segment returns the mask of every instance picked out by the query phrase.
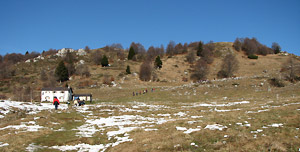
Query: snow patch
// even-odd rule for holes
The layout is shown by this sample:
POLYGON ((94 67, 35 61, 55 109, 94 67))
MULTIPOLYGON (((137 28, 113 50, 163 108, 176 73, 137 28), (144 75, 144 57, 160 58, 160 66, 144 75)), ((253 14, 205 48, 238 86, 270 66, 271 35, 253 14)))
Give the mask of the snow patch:
POLYGON ((223 131, 222 130, 227 128, 227 126, 225 126, 218 124, 214 124, 212 125, 208 125, 203 129, 217 130, 223 131))

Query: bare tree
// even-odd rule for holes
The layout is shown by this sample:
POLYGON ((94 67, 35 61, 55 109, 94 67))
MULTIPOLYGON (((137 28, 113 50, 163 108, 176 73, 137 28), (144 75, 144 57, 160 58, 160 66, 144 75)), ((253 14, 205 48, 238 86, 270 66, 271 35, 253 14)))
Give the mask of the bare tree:
POLYGON ((300 68, 300 64, 298 60, 293 57, 290 57, 283 65, 281 72, 285 73, 286 79, 290 81, 291 82, 296 82, 294 81, 299 80, 300 68))
POLYGON ((236 50, 239 51, 241 50, 242 46, 242 44, 241 39, 237 38, 235 39, 237 40, 235 40, 233 45, 236 50))
POLYGON ((175 46, 174 50, 174 54, 182 54, 183 50, 183 45, 180 43, 179 43, 175 46))
POLYGON ((145 61, 145 63, 144 61, 140 67, 140 76, 139 74, 140 80, 144 81, 148 81, 151 80, 151 76, 152 70, 151 62, 149 62, 145 61))
POLYGON ((46 72, 42 69, 40 75, 40 80, 43 81, 47 81, 48 79, 46 72))
POLYGON ((76 70, 76 74, 82 76, 80 77, 86 76, 84 77, 89 77, 91 75, 89 70, 88 66, 84 64, 81 64, 77 66, 76 70))
POLYGON ((190 50, 186 56, 187 62, 191 64, 193 64, 195 62, 196 58, 196 52, 193 50, 191 50, 191 52, 190 50))
POLYGON ((168 45, 167 44, 166 54, 169 56, 173 56, 175 51, 175 42, 174 41, 170 41, 168 45))
POLYGON ((84 50, 86 51, 84 52, 90 53, 91 49, 90 50, 89 46, 85 46, 84 50))
POLYGON ((232 54, 228 54, 228 56, 227 54, 223 60, 222 66, 220 71, 218 72, 218 76, 219 78, 223 78, 232 77, 234 72, 236 72, 237 71, 239 67, 238 65, 238 61, 234 55, 232 54))
POLYGON ((94 64, 99 65, 101 64, 102 54, 100 50, 98 50, 94 51, 91 55, 92 61, 93 59, 94 64))
POLYGON ((207 75, 208 75, 209 71, 209 67, 207 63, 207 62, 202 59, 200 59, 200 61, 199 59, 194 67, 194 72, 191 76, 191 79, 195 81, 205 80, 207 75))

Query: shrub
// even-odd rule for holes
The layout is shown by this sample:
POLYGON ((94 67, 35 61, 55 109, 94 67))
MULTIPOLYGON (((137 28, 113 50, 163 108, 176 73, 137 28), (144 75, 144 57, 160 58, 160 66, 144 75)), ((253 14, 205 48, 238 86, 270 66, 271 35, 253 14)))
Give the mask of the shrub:
POLYGON ((285 85, 284 84, 280 79, 276 78, 273 78, 269 80, 269 82, 272 86, 279 87, 284 87, 285 85))
POLYGON ((131 74, 130 67, 131 66, 127 65, 126 72, 126 74, 131 74))
POLYGON ((134 47, 130 47, 128 56, 128 60, 132 60, 134 55, 136 54, 133 48, 134 47))
POLYGON ((195 52, 194 51, 190 51, 186 56, 186 59, 188 63, 193 64, 195 62, 196 58, 195 52))
POLYGON ((252 59, 258 59, 258 56, 253 54, 247 56, 249 57, 247 58, 252 59))
POLYGON ((101 61, 102 68, 103 67, 104 67, 108 66, 109 62, 108 61, 108 57, 107 59, 106 55, 104 55, 101 61))
POLYGON ((144 81, 148 81, 151 80, 152 67, 151 66, 150 62, 144 62, 140 67, 140 76, 139 74, 140 80, 144 81))
POLYGON ((111 78, 107 75, 106 74, 103 78, 103 84, 110 85, 112 84, 111 78))
POLYGON ((162 62, 160 58, 160 56, 157 56, 155 60, 155 67, 161 69, 162 67, 162 62))
POLYGON ((217 73, 218 78, 223 78, 232 77, 234 72, 236 72, 238 69, 238 61, 234 55, 233 54, 230 54, 226 55, 224 59, 223 60, 223 61, 221 69, 218 73, 218 75, 217 73))
POLYGON ((204 80, 205 80, 207 75, 208 75, 209 69, 207 62, 202 59, 201 59, 198 61, 197 62, 194 68, 194 72, 191 76, 191 79, 195 81, 204 80))

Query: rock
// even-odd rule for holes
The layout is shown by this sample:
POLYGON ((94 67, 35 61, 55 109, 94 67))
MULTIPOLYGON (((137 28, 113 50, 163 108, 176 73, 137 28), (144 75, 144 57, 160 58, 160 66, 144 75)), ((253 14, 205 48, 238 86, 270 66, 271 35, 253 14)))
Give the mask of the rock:
POLYGON ((87 55, 87 54, 84 49, 79 49, 76 54, 76 55, 83 56, 87 55))
POLYGON ((57 56, 64 57, 68 51, 70 52, 74 52, 74 50, 69 48, 64 48, 60 50, 59 49, 58 53, 56 53, 57 56))

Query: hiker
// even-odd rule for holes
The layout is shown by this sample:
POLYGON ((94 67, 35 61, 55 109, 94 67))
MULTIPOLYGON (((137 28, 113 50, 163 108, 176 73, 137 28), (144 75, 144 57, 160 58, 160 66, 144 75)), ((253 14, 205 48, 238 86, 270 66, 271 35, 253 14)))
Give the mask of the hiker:
POLYGON ((133 96, 135 96, 135 93, 133 91, 133 96))
POLYGON ((146 94, 148 92, 146 88, 146 94))
POLYGON ((74 101, 74 105, 77 106, 78 104, 78 96, 74 101))
POLYGON ((85 105, 84 99, 83 101, 79 101, 79 106, 81 106, 85 105))
POLYGON ((53 105, 55 105, 55 110, 57 110, 59 103, 60 105, 59 101, 56 96, 54 96, 53 105))

